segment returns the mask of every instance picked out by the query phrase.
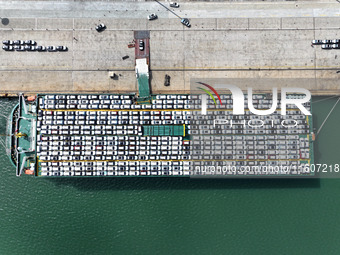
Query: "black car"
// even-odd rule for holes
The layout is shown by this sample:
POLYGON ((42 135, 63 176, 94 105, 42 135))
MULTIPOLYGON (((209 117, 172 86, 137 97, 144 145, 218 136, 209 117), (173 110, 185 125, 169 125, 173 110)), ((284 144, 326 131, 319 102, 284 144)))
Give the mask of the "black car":
POLYGON ((56 51, 56 47, 54 46, 48 46, 47 49, 49 51, 56 51))
POLYGON ((36 46, 35 50, 36 49, 38 51, 45 51, 46 49, 46 47, 44 46, 36 46))
POLYGON ((158 17, 155 13, 151 13, 153 14, 148 15, 148 20, 154 20, 158 18, 158 17))
POLYGON ((170 78, 172 78, 168 75, 165 75, 164 87, 165 86, 170 86, 170 78))
POLYGON ((57 45, 56 50, 61 51, 66 51, 69 49, 65 46, 58 46, 57 45))
POLYGON ((191 26, 190 22, 187 18, 183 18, 181 21, 182 24, 190 28, 191 26))
POLYGON ((100 32, 106 29, 106 25, 102 23, 98 25, 98 27, 97 25, 95 29, 99 32, 100 32))

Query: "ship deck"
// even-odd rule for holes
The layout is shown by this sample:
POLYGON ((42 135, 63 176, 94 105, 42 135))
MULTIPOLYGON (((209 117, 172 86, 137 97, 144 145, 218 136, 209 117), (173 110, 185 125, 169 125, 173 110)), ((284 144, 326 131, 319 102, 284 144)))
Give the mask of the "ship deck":
MULTIPOLYGON (((230 166, 238 169, 247 166, 253 167, 274 166, 293 166, 300 168, 314 163, 312 116, 304 116, 296 113, 296 109, 288 109, 291 118, 303 123, 296 130, 265 128, 263 130, 235 127, 229 129, 205 131, 209 128, 209 122, 200 123, 201 117, 196 117, 199 109, 190 109, 179 101, 189 100, 189 95, 154 95, 150 97, 149 104, 138 104, 138 100, 132 94, 118 95, 105 94, 69 95, 57 94, 59 95, 40 95, 34 104, 26 104, 26 112, 21 102, 19 108, 21 113, 16 124, 18 128, 15 132, 28 135, 16 138, 18 155, 17 176, 24 172, 46 177, 89 176, 156 176, 194 177, 224 175, 220 173, 193 171, 198 167, 222 163, 222 166, 230 166), (176 100, 180 104, 166 105, 162 104, 162 98, 167 101, 176 100), (204 151, 209 148, 218 154, 205 155, 204 151), (126 104, 122 104, 124 99, 126 104)), ((208 109, 208 118, 224 111, 227 118, 231 117, 231 109, 208 109)), ((311 176, 312 174, 293 169, 288 176, 311 176)), ((279 121, 283 117, 275 113, 273 119, 279 121)), ((229 95, 222 95, 222 100, 226 100, 229 95)), ((262 100, 267 100, 264 95, 262 100)))

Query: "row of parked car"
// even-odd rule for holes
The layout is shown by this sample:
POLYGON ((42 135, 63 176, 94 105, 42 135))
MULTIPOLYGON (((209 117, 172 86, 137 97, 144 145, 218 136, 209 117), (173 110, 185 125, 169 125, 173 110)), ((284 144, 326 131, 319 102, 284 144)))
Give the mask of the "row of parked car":
POLYGON ((32 40, 13 40, 15 41, 9 40, 4 40, 3 43, 5 45, 36 45, 36 41, 32 40))
POLYGON ((330 40, 326 39, 324 40, 314 40, 313 39, 312 44, 316 45, 327 44, 338 44, 340 43, 340 39, 336 39, 330 40))
POLYGON ((3 43, 2 49, 6 51, 15 51, 13 50, 20 51, 66 51, 68 50, 67 46, 47 46, 47 47, 39 45, 40 46, 36 46, 36 41, 32 40, 13 40, 15 41, 9 40, 4 40, 3 43))
POLYGON ((321 45, 321 48, 324 49, 340 49, 340 39, 334 39, 332 40, 326 39, 324 40, 314 40, 312 41, 312 45, 321 45))
POLYGON ((65 46, 46 46, 48 47, 42 46, 28 46, 30 45, 22 46, 17 45, 13 46, 7 45, 3 45, 2 49, 6 51, 15 51, 13 50, 20 51, 46 51, 46 50, 51 52, 56 51, 67 51, 68 48, 65 46))
POLYGON ((324 49, 340 49, 340 44, 325 44, 321 45, 321 48, 324 49))

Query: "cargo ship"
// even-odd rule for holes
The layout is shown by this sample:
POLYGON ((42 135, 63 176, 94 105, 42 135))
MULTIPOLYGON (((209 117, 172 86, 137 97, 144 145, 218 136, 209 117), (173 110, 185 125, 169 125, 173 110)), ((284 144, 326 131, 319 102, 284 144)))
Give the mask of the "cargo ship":
MULTIPOLYGON (((33 97, 19 96, 19 102, 12 111, 8 129, 8 140, 9 156, 18 176, 25 174, 40 177, 56 177, 127 176, 172 177, 225 176, 246 175, 241 171, 235 173, 222 170, 229 168, 239 170, 248 167, 252 169, 261 168, 289 167, 289 175, 310 176, 310 172, 300 170, 314 163, 312 133, 312 117, 303 115, 298 109, 287 109, 287 115, 281 115, 279 109, 273 113, 270 120, 266 120, 264 116, 257 116, 246 110, 245 115, 233 115, 231 111, 232 95, 220 95, 227 108, 216 107, 212 99, 208 99, 208 109, 206 117, 201 115, 201 94, 185 95, 153 95, 141 97, 134 94, 39 94, 33 97), (214 116, 222 116, 227 121, 236 123, 232 125, 215 127, 213 122, 214 116), (244 123, 260 121, 264 124, 255 128, 244 123), (279 124, 283 122, 294 122, 294 129, 279 124)), ((270 97, 264 94, 255 95, 254 107, 258 109, 269 109, 271 101, 270 97)), ((267 172, 249 172, 247 176, 272 176, 267 172)), ((311 111, 310 102, 305 105, 311 111)))

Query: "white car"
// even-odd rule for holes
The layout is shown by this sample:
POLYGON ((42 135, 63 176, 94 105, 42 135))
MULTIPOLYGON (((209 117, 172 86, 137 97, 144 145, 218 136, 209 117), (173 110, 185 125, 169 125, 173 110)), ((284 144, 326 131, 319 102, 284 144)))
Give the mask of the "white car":
POLYGON ((132 104, 132 100, 122 100, 122 104, 132 104))
POLYGON ((98 99, 98 96, 96 95, 89 95, 88 98, 89 99, 93 100, 98 99))
POLYGON ((154 20, 158 18, 158 16, 154 13, 151 14, 147 16, 149 17, 147 17, 149 21, 150 20, 154 20))
POLYGON ((89 109, 99 109, 99 105, 97 104, 92 104, 94 105, 89 105, 89 109))
POLYGON ((179 8, 179 4, 176 2, 170 2, 170 7, 177 8, 179 8))
POLYGON ((112 102, 109 100, 100 100, 100 103, 103 104, 109 104, 112 102))
POLYGON ((88 109, 88 105, 84 104, 85 105, 80 105, 79 104, 78 109, 88 109))

